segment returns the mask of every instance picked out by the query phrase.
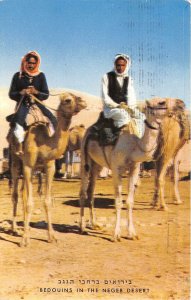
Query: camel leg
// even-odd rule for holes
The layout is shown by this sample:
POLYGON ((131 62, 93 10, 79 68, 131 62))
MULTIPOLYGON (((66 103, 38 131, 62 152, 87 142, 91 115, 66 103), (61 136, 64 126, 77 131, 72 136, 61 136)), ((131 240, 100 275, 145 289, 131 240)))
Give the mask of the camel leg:
POLYGON ((81 233, 85 232, 85 227, 86 227, 85 223, 84 210, 85 205, 85 201, 87 197, 87 192, 89 180, 90 173, 91 167, 91 163, 89 163, 90 170, 89 171, 85 170, 84 164, 84 160, 82 158, 81 165, 81 180, 80 197, 80 222, 79 220, 80 231, 81 233))
POLYGON ((173 167, 174 175, 174 189, 175 199, 174 203, 177 204, 182 204, 183 202, 180 197, 179 188, 178 189, 179 175, 179 161, 175 161, 177 160, 175 159, 173 167))
POLYGON ((26 247, 29 245, 30 239, 30 223, 33 205, 32 190, 32 168, 28 166, 24 166, 23 169, 24 179, 23 194, 23 198, 24 216, 24 232, 20 245, 22 247, 26 247))
POLYGON ((158 208, 158 209, 163 210, 168 210, 167 206, 164 199, 164 191, 165 181, 165 177, 167 170, 167 169, 169 162, 165 162, 165 163, 158 162, 157 164, 156 177, 156 188, 154 197, 152 205, 155 206, 157 205, 158 197, 160 201, 158 208))
POLYGON ((43 191, 42 193, 42 188, 43 174, 40 170, 37 175, 38 181, 38 188, 37 192, 41 198, 43 191))
POLYGON ((46 166, 46 186, 45 203, 45 208, 47 216, 48 228, 48 242, 51 242, 56 241, 55 233, 52 226, 51 212, 52 206, 51 194, 51 190, 53 179, 53 178, 55 171, 55 165, 54 161, 49 161, 46 166))
POLYGON ((17 231, 16 217, 17 213, 18 197, 18 189, 19 177, 20 165, 20 161, 15 157, 11 164, 11 169, 12 185, 13 189, 12 190, 12 194, 13 212, 12 229, 12 231, 13 233, 17 231))
POLYGON ((73 162, 74 152, 72 151, 70 151, 70 163, 71 177, 72 179, 74 176, 74 171, 73 162))
POLYGON ((112 169, 113 177, 114 190, 115 200, 116 219, 115 229, 114 232, 113 241, 120 241, 121 237, 121 230, 120 225, 121 221, 121 217, 122 199, 122 178, 120 174, 118 169, 116 168, 117 169, 112 169))
POLYGON ((70 152, 68 151, 66 151, 65 156, 65 171, 64 178, 68 178, 69 172, 70 157, 70 152))
POLYGON ((94 206, 94 192, 95 188, 96 180, 100 171, 101 167, 95 163, 92 163, 91 173, 90 176, 87 192, 87 197, 89 205, 90 213, 90 227, 93 229, 100 229, 100 228, 96 222, 96 216, 94 206))
POLYGON ((159 176, 161 171, 162 161, 160 160, 156 162, 156 166, 155 181, 155 189, 153 199, 151 203, 151 206, 154 207, 152 208, 157 207, 159 199, 159 176))
POLYGON ((133 221, 133 214, 134 198, 135 188, 136 188, 139 177, 140 167, 140 163, 134 163, 131 167, 129 177, 128 192, 128 196, 126 201, 127 207, 127 221, 128 239, 132 239, 133 240, 138 239, 138 237, 136 234, 136 233, 133 221))

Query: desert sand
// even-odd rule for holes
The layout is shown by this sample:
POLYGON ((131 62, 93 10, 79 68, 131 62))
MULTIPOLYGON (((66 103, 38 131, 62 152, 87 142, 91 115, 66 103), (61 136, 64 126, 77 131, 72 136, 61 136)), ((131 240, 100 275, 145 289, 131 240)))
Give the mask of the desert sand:
MULTIPOLYGON (((122 237, 121 242, 113 243, 111 239, 115 220, 115 213, 113 196, 112 179, 98 179, 96 188, 95 203, 98 222, 103 225, 103 229, 98 231, 87 229, 87 235, 80 235, 78 226, 79 218, 79 189, 80 183, 79 179, 54 181, 53 192, 54 206, 52 210, 52 218, 58 242, 54 244, 47 243, 46 221, 43 202, 37 194, 36 179, 34 186, 34 207, 31 222, 31 242, 29 248, 20 248, 19 243, 21 239, 23 220, 22 202, 19 198, 18 216, 19 236, 10 235, 10 221, 12 217, 12 205, 7 180, 0 181, 0 240, 1 246, 0 269, 0 300, 30 300, 101 299, 122 299, 147 300, 151 299, 162 300, 188 300, 190 283, 190 227, 189 181, 179 181, 180 191, 184 203, 179 206, 173 205, 173 189, 168 177, 166 183, 166 199, 169 208, 168 212, 153 210, 150 205, 154 190, 154 177, 149 178, 142 178, 141 183, 136 193, 134 211, 134 220, 139 240, 133 241, 127 239, 125 204, 122 213, 122 237)), ((126 195, 127 178, 123 178, 123 198, 125 201, 126 195)), ((88 225, 89 215, 88 208, 86 208, 86 220, 88 225)))

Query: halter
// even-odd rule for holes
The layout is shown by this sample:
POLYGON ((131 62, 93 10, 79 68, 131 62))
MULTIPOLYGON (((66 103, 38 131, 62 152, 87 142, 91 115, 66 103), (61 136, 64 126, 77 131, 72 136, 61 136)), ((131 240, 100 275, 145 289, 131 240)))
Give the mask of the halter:
MULTIPOLYGON (((150 124, 149 123, 147 120, 144 120, 145 125, 149 128, 154 130, 158 130, 159 128, 160 127, 157 128, 153 126, 150 124)), ((160 123, 156 122, 159 126, 160 126, 160 123)))

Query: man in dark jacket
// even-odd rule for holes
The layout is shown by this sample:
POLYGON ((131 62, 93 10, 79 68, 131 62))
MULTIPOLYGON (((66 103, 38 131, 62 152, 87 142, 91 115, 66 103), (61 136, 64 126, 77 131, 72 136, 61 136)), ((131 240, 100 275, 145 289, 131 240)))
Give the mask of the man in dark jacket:
MULTIPOLYGON (((46 100, 49 96, 49 92, 46 80, 44 73, 39 70, 40 63, 41 61, 40 56, 36 51, 31 51, 24 56, 21 63, 21 68, 20 72, 15 73, 12 80, 9 92, 9 97, 13 100, 17 101, 16 110, 15 114, 14 119, 15 126, 14 133, 17 138, 20 145, 20 152, 22 153, 21 146, 24 139, 24 126, 26 117, 32 104, 30 95, 34 95, 38 99, 41 101, 46 100)), ((36 101, 35 103, 41 110, 44 115, 49 118, 55 129, 56 128, 57 122, 56 118, 46 107, 36 101)))

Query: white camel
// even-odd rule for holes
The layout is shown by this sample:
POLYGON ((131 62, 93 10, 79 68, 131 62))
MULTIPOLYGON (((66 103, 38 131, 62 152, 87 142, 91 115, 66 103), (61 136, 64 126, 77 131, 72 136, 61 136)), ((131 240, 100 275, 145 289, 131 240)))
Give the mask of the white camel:
POLYGON ((152 101, 146 102, 144 111, 146 116, 145 125, 145 132, 143 137, 139 139, 136 135, 128 133, 128 130, 123 130, 115 146, 100 147, 97 141, 88 138, 89 129, 88 129, 83 141, 81 155, 82 155, 81 170, 80 211, 80 228, 81 232, 85 232, 84 208, 84 204, 87 195, 90 211, 90 225, 93 229, 97 227, 94 209, 94 192, 96 180, 100 170, 104 166, 109 167, 112 171, 113 185, 114 185, 116 217, 115 228, 113 237, 113 241, 118 241, 121 237, 121 230, 120 226, 121 218, 122 196, 122 173, 129 169, 129 179, 128 196, 126 202, 128 210, 127 217, 127 222, 128 238, 133 239, 137 239, 137 235, 134 227, 133 218, 134 193, 138 178, 141 162, 153 160, 154 155, 157 149, 161 121, 166 113, 166 106, 163 101, 152 101))

